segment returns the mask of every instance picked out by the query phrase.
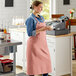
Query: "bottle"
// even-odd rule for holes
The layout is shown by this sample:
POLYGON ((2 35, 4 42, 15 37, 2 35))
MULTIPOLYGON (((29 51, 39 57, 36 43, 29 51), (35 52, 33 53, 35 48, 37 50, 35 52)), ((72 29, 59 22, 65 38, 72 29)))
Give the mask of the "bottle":
POLYGON ((7 32, 6 28, 4 28, 4 34, 8 33, 7 32))
POLYGON ((18 17, 16 15, 15 20, 15 25, 18 25, 18 17))
POLYGON ((2 32, 2 38, 4 41, 4 31, 3 26, 1 30, 2 32))
POLYGON ((4 28, 4 40, 6 41, 7 32, 6 25, 4 28))
POLYGON ((5 38, 6 42, 10 42, 10 34, 8 30, 9 29, 8 25, 7 27, 5 26, 4 30, 5 38))
POLYGON ((24 25, 24 18, 25 17, 21 16, 21 25, 24 25))
POLYGON ((0 30, 0 40, 4 40, 4 32, 3 25, 2 23, 0 30))
POLYGON ((9 42, 10 42, 10 33, 6 33, 6 41, 9 42))
POLYGON ((2 37, 1 29, 0 27, 0 42, 2 37))

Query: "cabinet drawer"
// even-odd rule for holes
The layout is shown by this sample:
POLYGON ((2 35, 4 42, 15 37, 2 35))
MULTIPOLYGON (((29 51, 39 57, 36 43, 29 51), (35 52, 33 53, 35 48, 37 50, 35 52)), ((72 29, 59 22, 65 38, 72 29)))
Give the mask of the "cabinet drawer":
POLYGON ((51 59, 52 67, 52 73, 54 73, 55 69, 55 60, 56 62, 55 57, 56 57, 55 52, 54 50, 56 49, 52 47, 48 47, 49 49, 51 59))
POLYGON ((17 32, 17 36, 16 36, 19 40, 23 40, 23 32, 17 32))
POLYGON ((55 43, 47 43, 48 45, 48 47, 55 47, 55 43))
POLYGON ((55 43, 55 41, 47 40, 48 43, 55 43))
POLYGON ((46 40, 50 42, 55 42, 55 38, 49 37, 47 35, 46 40))

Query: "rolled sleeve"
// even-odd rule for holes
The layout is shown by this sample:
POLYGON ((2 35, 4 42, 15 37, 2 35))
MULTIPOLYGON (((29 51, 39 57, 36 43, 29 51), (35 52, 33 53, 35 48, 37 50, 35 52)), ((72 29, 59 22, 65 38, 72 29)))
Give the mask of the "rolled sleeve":
POLYGON ((27 19, 25 23, 27 28, 27 32, 28 36, 36 36, 36 31, 33 26, 34 26, 34 21, 31 17, 27 19))
POLYGON ((36 30, 33 30, 32 32, 32 36, 36 36, 36 30))

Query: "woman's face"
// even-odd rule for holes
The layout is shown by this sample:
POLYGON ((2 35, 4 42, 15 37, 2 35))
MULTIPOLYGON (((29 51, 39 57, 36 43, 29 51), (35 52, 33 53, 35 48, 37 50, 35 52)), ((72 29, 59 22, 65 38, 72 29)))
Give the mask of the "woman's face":
POLYGON ((35 12, 40 13, 43 9, 43 4, 39 4, 38 6, 34 6, 34 8, 35 12))

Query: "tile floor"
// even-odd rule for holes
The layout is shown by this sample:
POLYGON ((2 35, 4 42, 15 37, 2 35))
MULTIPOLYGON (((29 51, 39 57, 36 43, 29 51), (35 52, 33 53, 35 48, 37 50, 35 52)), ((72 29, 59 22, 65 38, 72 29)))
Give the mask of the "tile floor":
MULTIPOLYGON (((72 63, 72 70, 73 68, 72 72, 73 70, 73 76, 76 76, 76 60, 73 60, 72 63)), ((21 67, 17 66, 16 68, 16 72, 17 74, 23 72, 21 67)), ((63 75, 66 76, 71 76, 69 75, 63 75)))
MULTIPOLYGON (((72 63, 72 68, 73 76, 76 76, 76 60, 73 60, 72 63)), ((23 67, 17 66, 16 67, 16 74, 23 73, 22 68, 23 67)), ((3 57, 6 58, 8 58, 8 56, 3 57)), ((66 76, 71 76, 69 75, 63 75, 66 76)))
POLYGON ((73 60, 72 62, 72 66, 73 76, 76 76, 76 60, 73 60))

